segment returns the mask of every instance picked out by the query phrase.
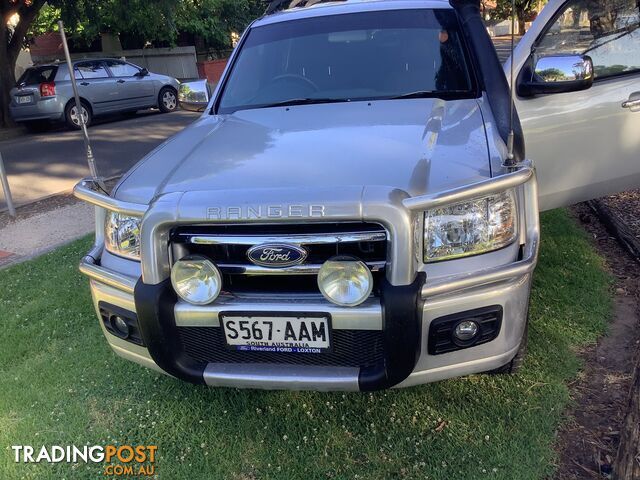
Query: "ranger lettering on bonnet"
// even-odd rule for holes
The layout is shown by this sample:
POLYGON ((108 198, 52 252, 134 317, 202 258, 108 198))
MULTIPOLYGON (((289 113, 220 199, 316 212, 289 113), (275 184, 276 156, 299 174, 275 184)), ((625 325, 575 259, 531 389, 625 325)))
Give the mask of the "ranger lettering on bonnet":
POLYGON ((303 218, 307 217, 312 218, 325 216, 325 205, 251 205, 247 206, 211 207, 207 208, 207 220, 229 220, 234 219, 238 220, 245 219, 249 220, 254 219, 295 218, 303 218))
POLYGON ((118 355, 186 381, 214 386, 259 388, 367 391, 415 385, 478 372, 515 373, 525 357, 530 289, 540 244, 539 211, 640 185, 640 111, 632 106, 640 97, 639 11, 636 0, 550 0, 514 51, 513 61, 516 114, 511 107, 509 82, 496 54, 475 0, 350 0, 324 3, 278 0, 244 32, 212 97, 201 84, 184 83, 188 105, 203 112, 197 121, 149 155, 121 180, 110 196, 103 193, 93 179, 76 185, 75 195, 98 206, 95 246, 81 262, 81 271, 89 276, 94 306, 107 341, 118 355), (615 6, 615 22, 598 20, 615 6))

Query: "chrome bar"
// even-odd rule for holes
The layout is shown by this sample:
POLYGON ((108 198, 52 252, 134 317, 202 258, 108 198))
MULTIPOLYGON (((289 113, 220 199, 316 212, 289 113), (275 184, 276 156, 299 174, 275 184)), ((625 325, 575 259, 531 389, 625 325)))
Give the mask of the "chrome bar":
POLYGON ((137 204, 133 203, 120 201, 100 191, 96 183, 90 179, 84 179, 74 186, 74 196, 82 200, 108 210, 126 215, 141 217, 148 210, 148 205, 137 204))
POLYGON ((204 245, 232 244, 235 245, 257 245, 265 243, 308 244, 329 244, 355 242, 378 241, 386 241, 386 232, 382 231, 371 231, 367 232, 356 232, 334 233, 270 235, 231 235, 201 234, 195 235, 184 233, 179 235, 189 237, 189 243, 193 244, 204 245))
POLYGON ((474 198, 485 196, 500 192, 520 185, 529 181, 534 175, 534 169, 528 166, 525 166, 515 172, 506 174, 469 185, 456 188, 434 194, 408 198, 403 200, 403 205, 410 210, 427 210, 461 202, 474 198))
POLYGON ((421 291, 423 299, 447 293, 450 293, 472 287, 478 287, 502 281, 532 273, 536 264, 533 259, 527 259, 504 266, 497 267, 481 271, 463 275, 440 278, 431 282, 427 282, 421 291))
POLYGON ((97 265, 99 258, 100 247, 95 247, 92 251, 81 260, 79 267, 80 272, 94 280, 130 294, 133 294, 137 283, 137 279, 105 268, 97 265))
MULTIPOLYGON (((234 264, 219 263, 215 264, 225 273, 233 275, 317 275, 322 265, 323 264, 314 264, 300 265, 278 268, 272 268, 246 264, 234 264)), ((372 272, 377 272, 385 268, 386 261, 376 261, 374 262, 365 262, 372 272)))
MULTIPOLYGON (((423 299, 427 299, 437 295, 448 294, 470 288, 483 286, 507 280, 532 273, 536 266, 539 248, 540 236, 537 184, 534 169, 525 166, 527 173, 517 177, 510 174, 512 179, 517 178, 521 180, 524 178, 524 220, 526 227, 526 236, 524 240, 523 256, 522 260, 509 264, 461 275, 454 275, 427 281, 420 292, 423 299)), ((507 187, 501 182, 502 188, 510 188, 520 184, 511 185, 507 187)))
POLYGON ((209 386, 222 386, 238 388, 279 389, 294 390, 335 391, 359 391, 359 368, 353 367, 281 365, 273 364, 235 364, 209 363, 205 369, 203 375, 205 383, 209 386))

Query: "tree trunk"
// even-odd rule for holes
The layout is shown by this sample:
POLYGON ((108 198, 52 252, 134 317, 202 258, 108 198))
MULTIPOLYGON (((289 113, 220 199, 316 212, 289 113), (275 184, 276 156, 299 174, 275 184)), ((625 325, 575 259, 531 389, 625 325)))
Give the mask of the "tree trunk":
POLYGON ((15 84, 15 65, 29 27, 35 19, 46 0, 31 0, 31 2, 6 2, 0 0, 0 122, 0 126, 8 126, 13 123, 8 113, 9 101, 9 91, 15 84), (18 13, 19 21, 10 36, 7 20, 14 13, 18 13))
POLYGON ((636 480, 640 479, 640 365, 637 364, 635 370, 634 377, 629 397, 628 411, 621 432, 620 443, 616 458, 613 467, 614 479, 619 480, 636 480))
POLYGON ((8 108, 10 100, 9 91, 15 84, 15 64, 18 57, 12 55, 8 50, 8 44, 6 40, 8 33, 6 23, 0 22, 0 126, 5 127, 12 125, 13 123, 10 117, 8 108))
POLYGON ((526 29, 525 25, 525 21, 523 15, 519 15, 517 20, 518 30, 518 34, 521 36, 525 34, 525 29, 526 29))

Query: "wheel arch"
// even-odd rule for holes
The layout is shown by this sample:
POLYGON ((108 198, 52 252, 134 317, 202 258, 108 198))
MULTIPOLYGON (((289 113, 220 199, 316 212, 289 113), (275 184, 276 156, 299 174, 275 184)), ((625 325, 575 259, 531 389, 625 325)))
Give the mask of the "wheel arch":
POLYGON ((170 83, 166 83, 161 85, 157 92, 156 99, 159 104, 160 99, 160 95, 163 90, 166 89, 171 89, 175 94, 177 99, 178 91, 178 89, 170 83))
MULTIPOLYGON (((93 106, 89 100, 84 97, 80 96, 79 98, 81 103, 85 103, 89 108, 90 109, 90 113, 93 114, 94 113, 93 106)), ((75 101, 74 97, 72 97, 65 103, 64 110, 66 113, 66 110, 69 106, 71 103, 75 101)))
MULTIPOLYGON (((167 89, 172 91, 174 93, 176 100, 177 103, 178 101, 178 89, 173 85, 169 83, 166 83, 161 85, 157 92, 155 102, 156 100, 156 107, 160 108, 161 104, 161 98, 163 91, 167 89)), ((175 108, 178 109, 178 107, 175 108)))

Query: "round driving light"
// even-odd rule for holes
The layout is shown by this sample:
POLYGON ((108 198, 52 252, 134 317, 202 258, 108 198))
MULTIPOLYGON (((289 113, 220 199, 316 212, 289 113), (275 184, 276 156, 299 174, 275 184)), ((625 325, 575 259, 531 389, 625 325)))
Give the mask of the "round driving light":
POLYGON ((123 338, 127 338, 130 332, 129 327, 126 321, 120 316, 115 315, 110 318, 110 322, 113 329, 123 338))
POLYGON ((479 331, 479 325, 474 321, 467 320, 461 322, 455 327, 454 331, 454 335, 456 339, 462 342, 467 342, 473 340, 477 335, 479 331))
POLYGON ((218 269, 211 261, 206 258, 201 256, 194 255, 185 257, 175 263, 171 272, 171 282, 176 293, 184 300, 195 305, 207 305, 214 301, 218 296, 220 292, 222 284, 222 277, 218 269))
POLYGON ((371 272, 365 263, 352 257, 333 257, 326 261, 320 268, 317 279, 319 288, 324 297, 332 303, 342 306, 357 306, 366 300, 371 293, 373 286, 373 278, 371 272))

